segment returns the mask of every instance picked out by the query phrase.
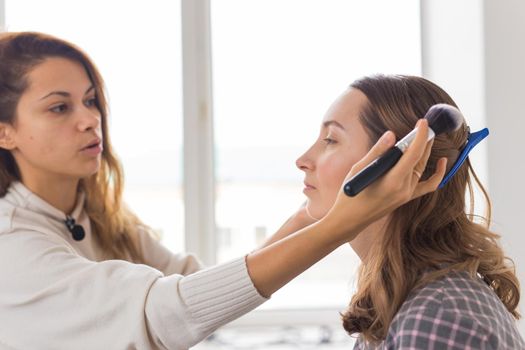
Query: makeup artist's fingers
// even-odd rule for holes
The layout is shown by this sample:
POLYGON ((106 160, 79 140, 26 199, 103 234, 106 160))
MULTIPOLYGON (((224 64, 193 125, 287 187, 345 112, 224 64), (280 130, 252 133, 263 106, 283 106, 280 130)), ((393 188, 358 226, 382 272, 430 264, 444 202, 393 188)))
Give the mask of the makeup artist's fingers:
POLYGON ((446 172, 447 158, 443 157, 437 163, 436 170, 433 175, 426 180, 418 183, 416 187, 412 196, 412 199, 416 198, 428 193, 435 191, 438 187, 444 177, 446 172))
POLYGON ((419 174, 418 178, 419 177, 417 181, 419 182, 421 177, 425 170, 426 166, 427 163, 431 153, 432 147, 435 139, 431 139, 433 140, 428 141, 423 154, 421 158, 414 168, 413 172, 419 174))
POLYGON ((386 131, 380 138, 376 143, 362 159, 355 163, 349 173, 348 173, 344 182, 345 183, 356 174, 371 163, 373 161, 379 157, 389 149, 395 145, 395 134, 391 131, 386 131))
MULTIPOLYGON (((393 175, 400 178, 403 178, 403 173, 407 174, 412 174, 416 166, 420 161, 425 153, 428 134, 428 121, 425 119, 420 119, 416 125, 418 131, 413 141, 404 153, 397 164, 396 164, 392 170, 393 175)), ((426 167, 426 160, 424 163, 426 167)))

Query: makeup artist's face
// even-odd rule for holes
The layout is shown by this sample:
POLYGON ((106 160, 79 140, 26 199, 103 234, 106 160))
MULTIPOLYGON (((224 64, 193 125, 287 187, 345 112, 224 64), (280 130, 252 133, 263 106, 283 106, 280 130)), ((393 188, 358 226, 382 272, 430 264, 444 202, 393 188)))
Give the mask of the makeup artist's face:
POLYGON ((358 117, 362 107, 367 103, 367 97, 359 90, 350 88, 341 95, 331 106, 323 119, 319 135, 315 142, 296 162, 297 167, 305 173, 305 187, 303 191, 308 198, 306 209, 312 217, 319 219, 323 217, 332 206, 347 174, 354 164, 367 154, 370 143, 369 138, 360 122, 358 117))
POLYGON ((8 127, 6 131, 12 141, 11 152, 15 158, 23 179, 31 178, 35 179, 70 178, 82 178, 93 174, 99 169, 102 149, 101 115, 96 105, 95 90, 83 66, 78 62, 62 58, 48 58, 31 70, 27 76, 29 85, 21 97, 17 106, 14 125, 8 127))

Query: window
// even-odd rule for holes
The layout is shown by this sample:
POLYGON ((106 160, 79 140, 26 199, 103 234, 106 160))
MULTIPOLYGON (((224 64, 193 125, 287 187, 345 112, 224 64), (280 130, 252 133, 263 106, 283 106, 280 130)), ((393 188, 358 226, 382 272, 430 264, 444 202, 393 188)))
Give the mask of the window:
POLYGON ((65 0, 32 1, 28 0, 5 0, 6 12, 6 28, 10 31, 28 30, 45 32, 73 42, 88 53, 100 70, 107 84, 110 109, 110 133, 116 152, 122 161, 126 175, 125 200, 144 222, 160 232, 166 245, 173 250, 182 251, 184 246, 184 221, 182 195, 182 95, 180 1, 159 1, 147 5, 142 1, 114 1, 94 0, 80 6, 78 2, 65 0))
MULTIPOLYGON (((417 0, 400 2, 382 1, 350 1, 346 0, 320 1, 289 0, 285 1, 249 0, 222 0, 211 2, 215 132, 217 163, 217 187, 216 218, 218 229, 218 260, 224 261, 249 251, 274 232, 306 199, 302 193, 303 173, 295 168, 295 160, 314 142, 324 113, 335 98, 354 80, 364 75, 378 73, 421 74, 419 4, 417 0)), ((348 246, 343 246, 276 294, 261 309, 294 308, 298 309, 325 308, 343 309, 351 297, 350 283, 360 260, 348 246)))

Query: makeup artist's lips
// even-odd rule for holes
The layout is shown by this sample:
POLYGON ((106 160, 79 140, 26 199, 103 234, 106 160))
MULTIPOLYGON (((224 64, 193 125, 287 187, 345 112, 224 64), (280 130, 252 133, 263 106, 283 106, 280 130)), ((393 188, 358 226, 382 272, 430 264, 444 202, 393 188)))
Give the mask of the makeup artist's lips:
POLYGON ((85 147, 81 149, 81 153, 90 156, 95 156, 99 155, 102 151, 103 149, 101 141, 101 139, 97 138, 88 143, 85 147))

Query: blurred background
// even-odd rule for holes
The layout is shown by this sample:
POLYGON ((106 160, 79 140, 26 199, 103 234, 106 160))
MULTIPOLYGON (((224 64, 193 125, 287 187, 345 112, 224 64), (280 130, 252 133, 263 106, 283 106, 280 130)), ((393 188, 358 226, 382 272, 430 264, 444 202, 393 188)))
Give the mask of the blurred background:
MULTIPOLYGON (((92 57, 106 81, 110 104, 110 134, 126 170, 126 201, 146 223, 161 233, 163 241, 172 251, 194 251, 209 264, 226 261, 252 251, 270 235, 306 200, 302 192, 303 173, 295 167, 295 160, 315 141, 322 117, 333 100, 356 78, 375 73, 422 75, 444 88, 458 103, 473 131, 488 126, 492 135, 473 152, 471 158, 493 201, 493 230, 501 234, 506 253, 515 261, 521 281, 525 281, 525 235, 523 230, 525 158, 519 130, 525 129, 525 116, 519 104, 525 99, 525 2, 518 0, 219 0, 93 0, 85 2, 62 0, 0 0, 0 26, 9 31, 33 30, 50 33, 76 43, 92 57)), ((273 296, 265 305, 221 330, 194 349, 347 349, 354 341, 342 331, 339 313, 344 310, 353 292, 359 259, 348 246, 343 246, 273 296)), ((474 209, 483 216, 485 208, 482 204, 474 209)), ((525 323, 520 323, 520 330, 525 337, 525 323)))

